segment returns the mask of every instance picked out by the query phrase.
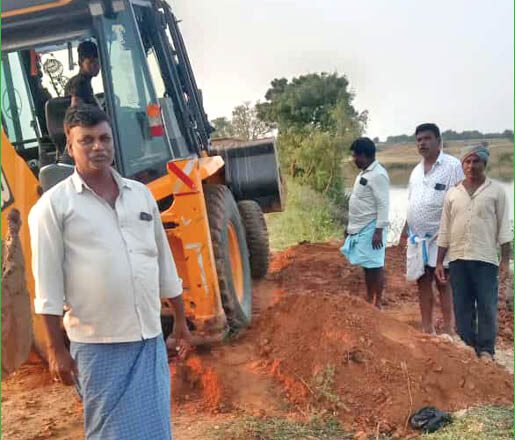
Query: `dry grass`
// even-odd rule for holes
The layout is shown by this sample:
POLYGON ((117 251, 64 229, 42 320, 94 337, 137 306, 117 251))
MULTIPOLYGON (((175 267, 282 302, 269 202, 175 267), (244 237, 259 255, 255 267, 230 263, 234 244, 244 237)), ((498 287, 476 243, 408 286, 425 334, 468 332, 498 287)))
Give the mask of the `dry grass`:
POLYGON ((290 418, 261 418, 248 416, 236 420, 223 426, 219 433, 214 438, 218 440, 330 440, 349 440, 353 439, 353 435, 345 432, 337 420, 329 418, 314 417, 307 421, 301 421, 290 418))
MULTIPOLYGON (((336 419, 313 416, 310 420, 303 421, 292 418, 283 417, 263 418, 248 416, 244 416, 221 426, 218 430, 205 438, 220 440, 348 440, 356 438, 352 433, 346 432, 336 419)), ((453 422, 432 434, 422 434, 414 438, 422 440, 506 440, 513 439, 513 407, 482 406, 458 412, 453 414, 453 422)), ((358 437, 370 440, 394 440, 388 435, 371 434, 367 436, 358 437)))

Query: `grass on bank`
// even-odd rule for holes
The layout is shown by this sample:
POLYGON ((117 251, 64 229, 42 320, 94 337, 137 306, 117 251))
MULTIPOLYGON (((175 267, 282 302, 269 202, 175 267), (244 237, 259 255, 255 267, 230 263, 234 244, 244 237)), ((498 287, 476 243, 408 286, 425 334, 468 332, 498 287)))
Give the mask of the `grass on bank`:
POLYGON ((345 432, 338 421, 334 419, 325 419, 315 417, 306 422, 285 418, 272 417, 270 418, 244 417, 222 427, 216 438, 218 440, 316 440, 342 440, 353 439, 353 435, 345 432))
MULTIPOLYGON (((354 439, 354 435, 344 430, 339 421, 333 418, 314 417, 307 421, 300 421, 288 418, 280 418, 276 417, 264 418, 246 416, 223 425, 214 438, 218 440, 340 440, 354 439)), ((423 434, 415 438, 422 440, 506 440, 513 439, 513 407, 483 406, 456 413, 453 422, 449 425, 432 434, 423 434)), ((369 440, 393 440, 389 436, 373 434, 369 436, 369 440)))
POLYGON ((485 406, 470 409, 463 413, 459 412, 455 414, 453 423, 435 433, 423 435, 420 438, 424 440, 464 440, 468 439, 481 440, 508 440, 513 439, 513 407, 485 406))
POLYGON ((343 238, 343 227, 337 222, 338 209, 328 198, 306 186, 302 186, 290 178, 286 180, 286 208, 284 212, 268 214, 266 218, 270 239, 270 246, 273 251, 281 250, 304 241, 315 242, 326 241, 337 238, 343 238))

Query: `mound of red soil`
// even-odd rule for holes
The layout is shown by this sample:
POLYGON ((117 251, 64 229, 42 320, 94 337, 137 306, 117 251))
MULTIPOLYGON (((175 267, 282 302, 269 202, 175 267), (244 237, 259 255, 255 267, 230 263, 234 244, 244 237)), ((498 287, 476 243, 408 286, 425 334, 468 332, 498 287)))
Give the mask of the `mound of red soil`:
MULTIPOLYGON (((452 411, 483 403, 512 404, 513 377, 501 367, 478 360, 471 350, 441 339, 424 335, 417 330, 416 286, 405 281, 405 252, 398 248, 387 249, 387 313, 379 311, 361 299, 364 295, 363 275, 361 269, 350 266, 338 253, 338 243, 326 244, 303 244, 274 255, 268 280, 255 286, 255 312, 253 327, 231 343, 215 346, 207 353, 198 353, 183 364, 173 368, 173 399, 183 407, 186 402, 214 412, 236 412, 240 410, 257 415, 273 415, 281 412, 281 399, 286 398, 301 414, 308 414, 310 409, 330 411, 337 415, 349 429, 354 431, 393 432, 404 435, 409 414, 424 406, 431 405, 443 410, 452 411)), ((504 310, 504 319, 508 322, 511 312, 504 310)))
MULTIPOLYGON (((339 252, 340 243, 308 243, 299 245, 274 255, 270 269, 270 276, 285 290, 293 293, 301 288, 303 292, 347 293, 353 295, 364 295, 365 289, 362 269, 351 265, 339 252)), ((386 305, 415 300, 415 285, 405 282, 405 251, 398 247, 387 248, 386 263, 386 285, 384 298, 386 305)))
MULTIPOLYGON (((331 243, 305 243, 275 254, 272 260, 269 275, 283 290, 293 294, 300 293, 318 292, 355 295, 365 297, 365 285, 361 268, 350 265, 346 259, 339 254, 340 242, 331 243)), ((415 283, 406 281, 405 277, 406 263, 406 254, 404 249, 398 246, 386 249, 386 284, 383 301, 385 307, 391 309, 398 308, 401 304, 418 301, 417 287, 415 283)), ((498 323, 498 342, 503 346, 512 347, 514 331, 513 301, 506 301, 508 294, 512 299, 513 281, 508 288, 500 289, 498 323)), ((438 317, 440 312, 438 306, 435 311, 436 329, 440 330, 442 326, 442 320, 438 317)), ((418 321, 414 324, 418 327, 418 321)))
POLYGON ((427 337, 408 325, 391 318, 358 298, 342 294, 327 294, 320 291, 286 295, 275 306, 264 312, 260 318, 258 347, 262 357, 285 388, 289 399, 299 405, 312 404, 325 407, 336 413, 347 426, 357 429, 403 432, 409 413, 429 404, 443 410, 451 411, 482 403, 509 404, 513 403, 513 378, 508 372, 494 364, 478 360, 472 351, 436 337, 427 337))

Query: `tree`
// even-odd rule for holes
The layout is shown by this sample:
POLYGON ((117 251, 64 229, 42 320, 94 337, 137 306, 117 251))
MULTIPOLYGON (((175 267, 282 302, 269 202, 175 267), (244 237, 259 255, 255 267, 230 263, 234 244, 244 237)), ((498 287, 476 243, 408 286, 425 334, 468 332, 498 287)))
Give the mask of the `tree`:
POLYGON ((320 73, 303 75, 288 82, 285 78, 273 80, 270 87, 265 96, 266 102, 257 105, 258 114, 261 119, 275 125, 278 129, 294 126, 298 128, 303 128, 307 127, 320 129, 324 131, 329 131, 334 128, 335 121, 331 113, 337 104, 343 105, 350 117, 359 117, 351 103, 354 97, 348 89, 348 82, 345 76, 339 76, 335 74, 320 73))
POLYGON ((210 124, 214 127, 214 131, 211 135, 212 138, 216 138, 233 137, 234 135, 234 129, 230 120, 225 117, 219 117, 212 120, 210 124))
POLYGON ((256 104, 258 117, 271 126, 278 129, 278 145, 282 167, 284 171, 303 183, 308 184, 316 190, 338 198, 343 194, 342 185, 342 161, 348 154, 350 145, 354 139, 362 134, 369 114, 365 111, 359 114, 352 104, 354 96, 344 75, 321 73, 301 75, 289 81, 284 78, 274 79, 265 96, 266 102, 256 104))
POLYGON ((250 102, 246 101, 241 105, 235 107, 232 113, 232 119, 231 124, 236 137, 243 140, 253 140, 261 138, 268 134, 270 131, 270 125, 258 118, 257 113, 256 106, 251 106, 250 102))
POLYGON ((270 133, 271 129, 270 125, 258 118, 256 107, 251 105, 248 101, 240 105, 235 107, 232 112, 232 120, 225 117, 219 117, 212 120, 211 123, 215 129, 211 136, 213 138, 234 137, 238 139, 246 141, 251 140, 255 140, 263 137, 270 133))
POLYGON ((376 137, 373 138, 373 142, 376 144, 380 143, 380 138, 376 136, 376 137))

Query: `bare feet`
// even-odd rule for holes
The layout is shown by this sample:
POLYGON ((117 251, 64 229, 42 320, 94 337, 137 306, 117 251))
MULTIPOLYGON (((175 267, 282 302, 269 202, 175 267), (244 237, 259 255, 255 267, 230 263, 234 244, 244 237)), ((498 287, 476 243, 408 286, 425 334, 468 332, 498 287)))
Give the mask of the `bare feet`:
POLYGON ((438 337, 445 341, 452 343, 454 342, 454 340, 452 336, 450 334, 446 333, 441 333, 438 337))
POLYGON ((456 336, 456 333, 453 327, 444 327, 442 330, 442 334, 446 334, 452 337, 456 336))
POLYGON ((430 325, 432 326, 422 326, 422 332, 428 335, 435 336, 436 336, 436 332, 434 326, 430 325))

